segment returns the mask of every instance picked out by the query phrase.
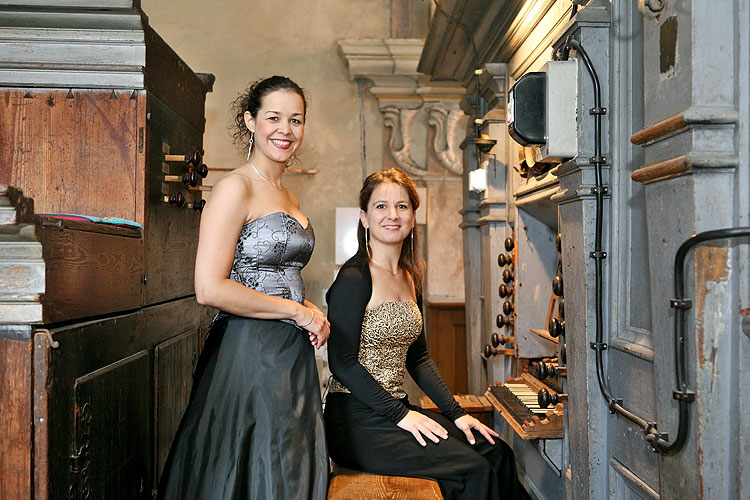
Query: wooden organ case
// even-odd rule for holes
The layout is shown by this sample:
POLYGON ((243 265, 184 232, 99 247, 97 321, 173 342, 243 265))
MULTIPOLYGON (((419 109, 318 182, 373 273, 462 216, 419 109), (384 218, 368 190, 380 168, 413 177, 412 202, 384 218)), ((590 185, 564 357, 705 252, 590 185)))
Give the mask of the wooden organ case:
POLYGON ((501 244, 501 250, 497 255, 497 285, 492 292, 499 305, 499 312, 494 319, 496 329, 490 338, 492 342, 484 347, 483 357, 488 360, 495 355, 505 355, 507 377, 490 385, 486 394, 497 413, 520 440, 514 447, 535 447, 559 477, 565 467, 565 414, 567 399, 563 264, 561 253, 561 236, 558 232, 558 208, 553 200, 558 191, 558 183, 553 171, 528 172, 521 168, 519 187, 513 194, 514 217, 508 227, 510 235, 501 244))
POLYGON ((0 419, 0 499, 122 499, 151 498, 190 390, 193 368, 213 311, 198 305, 194 298, 193 273, 206 165, 201 163, 205 97, 213 85, 213 75, 194 73, 150 27, 138 1, 96 0, 89 2, 48 1, 22 7, 0 7, 0 95, 3 111, 0 120, 0 419), (62 219, 52 215, 61 213, 123 218, 140 224, 142 228, 62 219))

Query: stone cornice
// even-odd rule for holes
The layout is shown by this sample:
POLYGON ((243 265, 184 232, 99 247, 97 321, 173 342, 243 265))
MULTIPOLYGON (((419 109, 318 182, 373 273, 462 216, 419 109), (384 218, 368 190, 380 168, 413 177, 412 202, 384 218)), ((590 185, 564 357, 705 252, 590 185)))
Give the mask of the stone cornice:
POLYGON ((382 85, 390 87, 415 87, 420 75, 417 70, 417 65, 424 43, 424 39, 396 39, 375 38, 371 39, 342 39, 338 41, 339 52, 346 59, 350 80, 365 79, 372 80, 376 86, 382 85))
POLYGON ((343 39, 338 41, 339 51, 346 61, 350 80, 367 80, 373 83, 368 90, 377 100, 384 119, 384 125, 391 130, 388 148, 397 165, 409 173, 420 177, 428 175, 428 167, 425 162, 421 153, 427 141, 427 132, 430 127, 435 130, 431 147, 441 166, 451 174, 460 175, 463 169, 457 136, 466 117, 459 108, 459 103, 465 93, 464 89, 454 83, 430 83, 427 77, 418 73, 416 69, 424 39, 398 39, 384 38, 380 39, 343 39))

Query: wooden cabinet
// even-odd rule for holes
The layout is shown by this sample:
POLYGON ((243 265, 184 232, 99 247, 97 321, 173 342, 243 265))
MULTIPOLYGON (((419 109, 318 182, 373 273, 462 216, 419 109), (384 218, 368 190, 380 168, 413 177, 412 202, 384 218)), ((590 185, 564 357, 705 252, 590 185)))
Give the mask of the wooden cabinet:
POLYGON ((148 25, 138 2, 97 0, 97 10, 72 7, 62 2, 41 0, 33 6, 7 7, 0 35, 12 33, 15 46, 0 39, 0 293, 0 499, 151 499, 190 391, 193 370, 214 311, 196 304, 192 280, 201 212, 165 202, 165 197, 181 192, 189 203, 197 203, 205 192, 174 180, 191 168, 183 161, 165 161, 165 156, 202 152, 205 95, 211 88, 213 76, 195 74, 148 25), (142 225, 138 228, 67 220, 51 215, 60 213, 124 218, 142 225), (17 52, 18 42, 26 47, 25 55, 17 52), (54 41, 58 51, 48 50, 54 41))

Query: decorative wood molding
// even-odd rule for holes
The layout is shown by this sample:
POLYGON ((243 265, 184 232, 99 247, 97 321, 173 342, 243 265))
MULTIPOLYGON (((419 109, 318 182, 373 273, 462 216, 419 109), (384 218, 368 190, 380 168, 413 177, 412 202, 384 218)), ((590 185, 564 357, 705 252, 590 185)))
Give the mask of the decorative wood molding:
POLYGON ((714 169, 733 168, 740 164, 737 155, 723 154, 691 153, 682 155, 657 162, 647 165, 633 172, 631 176, 632 180, 645 184, 661 181, 692 173, 697 169, 714 169))
POLYGON ((692 107, 665 118, 650 125, 633 134, 630 139, 631 143, 645 147, 657 142, 671 137, 696 125, 729 125, 736 124, 738 120, 738 112, 732 108, 692 107))

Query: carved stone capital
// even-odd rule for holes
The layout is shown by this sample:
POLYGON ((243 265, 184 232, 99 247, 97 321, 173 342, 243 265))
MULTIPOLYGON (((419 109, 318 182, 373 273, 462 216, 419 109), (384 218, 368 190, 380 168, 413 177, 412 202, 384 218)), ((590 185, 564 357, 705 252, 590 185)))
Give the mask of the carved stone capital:
POLYGON ((378 100, 379 107, 384 116, 384 126, 390 129, 389 152, 398 166, 414 176, 424 176, 430 169, 429 158, 434 157, 447 175, 461 175, 463 169, 459 147, 465 116, 458 105, 466 90, 455 82, 430 82, 428 77, 417 72, 417 67, 424 43, 424 39, 345 39, 338 42, 340 52, 346 60, 351 80, 370 80, 369 92, 378 100), (429 154, 426 150, 430 128, 434 128, 434 137, 431 145, 434 155, 429 154))

